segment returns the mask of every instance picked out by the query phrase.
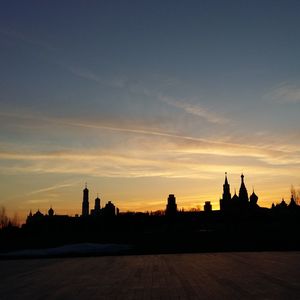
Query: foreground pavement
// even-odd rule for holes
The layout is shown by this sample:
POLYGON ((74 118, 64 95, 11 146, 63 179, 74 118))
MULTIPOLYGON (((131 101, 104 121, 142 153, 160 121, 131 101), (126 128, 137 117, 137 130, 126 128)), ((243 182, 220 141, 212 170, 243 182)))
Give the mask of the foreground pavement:
POLYGON ((76 258, 5 260, 0 261, 0 299, 133 299, 300 299, 300 252, 261 252, 259 253, 216 253, 122 256, 116 256, 76 258))

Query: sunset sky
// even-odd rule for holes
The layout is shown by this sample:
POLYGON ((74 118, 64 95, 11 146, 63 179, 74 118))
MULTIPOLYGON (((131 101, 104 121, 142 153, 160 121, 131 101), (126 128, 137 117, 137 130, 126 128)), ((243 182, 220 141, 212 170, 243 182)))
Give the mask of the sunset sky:
POLYGON ((179 208, 203 207, 204 201, 211 201, 214 209, 218 209, 224 180, 224 172, 227 172, 232 194, 239 189, 241 172, 245 173, 245 182, 250 194, 253 188, 259 197, 258 205, 269 207, 283 197, 289 201, 291 184, 300 189, 300 1, 150 1, 0 1, 0 202, 12 216, 16 211, 21 219, 31 210, 46 212, 51 204, 57 214, 81 214, 82 189, 87 181, 90 192, 90 206, 94 206, 94 199, 98 193, 103 205, 110 199, 121 211, 134 210, 142 211, 164 209, 168 194, 175 193, 179 208))

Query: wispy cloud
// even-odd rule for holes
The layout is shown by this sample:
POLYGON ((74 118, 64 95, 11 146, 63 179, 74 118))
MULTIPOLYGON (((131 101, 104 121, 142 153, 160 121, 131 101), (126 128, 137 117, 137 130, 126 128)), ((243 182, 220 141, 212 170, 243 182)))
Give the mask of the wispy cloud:
POLYGON ((37 194, 51 191, 60 189, 73 186, 78 182, 75 182, 71 183, 59 184, 44 188, 35 190, 28 193, 27 195, 33 195, 37 194))
POLYGON ((104 122, 98 122, 96 123, 71 119, 65 118, 61 118, 49 117, 41 115, 37 116, 24 113, 23 114, 11 113, 0 112, 0 116, 11 118, 17 118, 21 119, 32 120, 37 127, 37 122, 48 123, 54 124, 62 126, 76 127, 88 129, 95 129, 112 131, 144 135, 163 137, 196 141, 201 142, 219 143, 228 144, 216 141, 211 141, 204 138, 200 138, 184 135, 182 135, 171 132, 155 129, 148 128, 143 128, 141 123, 141 127, 131 127, 129 122, 126 124, 118 125, 118 123, 111 121, 110 123, 104 122))
POLYGON ((264 96, 278 103, 284 104, 287 103, 300 103, 300 86, 298 85, 294 85, 287 83, 281 83, 280 85, 276 87, 264 96))
POLYGON ((45 198, 41 199, 32 199, 25 201, 29 204, 33 204, 34 205, 39 204, 43 204, 51 202, 53 202, 53 199, 48 198, 45 198))
POLYGON ((69 71, 73 74, 84 79, 95 82, 95 83, 99 83, 99 84, 113 87, 118 88, 124 88, 126 85, 126 80, 123 78, 114 78, 110 79, 104 78, 100 76, 89 70, 80 68, 72 67, 68 67, 69 71))
POLYGON ((210 123, 219 124, 229 123, 229 120, 215 113, 210 111, 202 105, 198 104, 192 104, 188 102, 185 100, 179 101, 170 97, 166 96, 160 96, 160 100, 166 103, 179 109, 183 109, 186 113, 194 115, 199 117, 210 123))

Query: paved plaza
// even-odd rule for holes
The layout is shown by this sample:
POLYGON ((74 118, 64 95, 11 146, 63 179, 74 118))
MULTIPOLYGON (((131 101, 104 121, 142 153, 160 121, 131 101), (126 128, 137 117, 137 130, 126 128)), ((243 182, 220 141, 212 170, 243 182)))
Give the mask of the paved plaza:
POLYGON ((259 253, 211 253, 126 256, 111 256, 75 258, 31 259, 23 260, 1 260, 0 299, 101 299, 300 299, 300 252, 263 252, 259 253))

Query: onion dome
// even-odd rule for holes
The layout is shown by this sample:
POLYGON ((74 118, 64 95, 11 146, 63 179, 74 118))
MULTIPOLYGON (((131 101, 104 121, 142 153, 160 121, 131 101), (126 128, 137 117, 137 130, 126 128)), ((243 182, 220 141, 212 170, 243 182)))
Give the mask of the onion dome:
POLYGON ((236 193, 236 190, 235 193, 233 196, 231 200, 234 202, 238 201, 239 199, 239 198, 236 193))
POLYGON ((49 216, 53 216, 54 215, 54 211, 51 206, 49 210, 48 209, 48 214, 49 216))
POLYGON ((40 211, 39 209, 34 215, 36 217, 43 217, 44 216, 40 211))
POLYGON ((250 203, 252 204, 256 204, 258 199, 258 197, 255 193, 253 189, 253 192, 250 197, 250 203))

